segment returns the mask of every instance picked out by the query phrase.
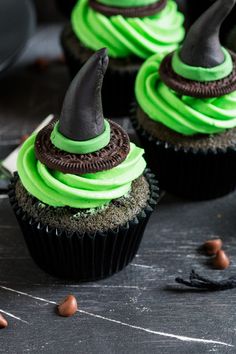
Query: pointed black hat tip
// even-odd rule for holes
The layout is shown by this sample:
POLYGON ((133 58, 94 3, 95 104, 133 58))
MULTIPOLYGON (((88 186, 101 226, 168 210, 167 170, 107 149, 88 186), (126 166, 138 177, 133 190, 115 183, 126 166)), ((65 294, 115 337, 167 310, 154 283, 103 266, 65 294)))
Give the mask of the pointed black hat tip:
POLYGON ((85 141, 96 137, 103 133, 104 129, 104 118, 103 113, 101 91, 102 89, 103 79, 107 69, 109 60, 108 56, 108 52, 106 48, 102 48, 92 55, 77 74, 70 85, 65 97, 59 122, 59 132, 64 136, 72 140, 79 141, 85 141))
POLYGON ((223 63, 225 59, 221 46, 219 38, 219 34, 220 28, 224 20, 231 11, 235 4, 236 0, 216 0, 208 9, 193 25, 190 29, 187 35, 181 50, 180 55, 181 60, 186 64, 191 66, 198 67, 213 68, 223 63))

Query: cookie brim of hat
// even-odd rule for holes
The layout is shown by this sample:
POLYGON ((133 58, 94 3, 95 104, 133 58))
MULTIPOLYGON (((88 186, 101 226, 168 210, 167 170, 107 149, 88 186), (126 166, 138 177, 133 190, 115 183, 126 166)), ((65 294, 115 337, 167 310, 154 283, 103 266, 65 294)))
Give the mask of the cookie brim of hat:
POLYGON ((230 51, 229 51, 232 58, 233 65, 233 69, 230 75, 225 78, 219 80, 206 82, 195 81, 187 79, 175 73, 172 67, 172 60, 174 53, 168 54, 163 60, 160 66, 159 70, 159 74, 161 79, 167 86, 175 91, 180 94, 193 97, 200 98, 214 98, 218 97, 234 92, 236 89, 236 54, 230 51))
POLYGON ((111 131, 111 136, 109 144, 99 151, 87 154, 72 154, 58 149, 51 141, 51 134, 57 120, 55 119, 37 134, 35 142, 35 154, 37 159, 49 168, 63 173, 78 174, 93 173, 111 169, 122 163, 126 158, 130 150, 130 143, 128 134, 117 124, 114 122, 109 120, 111 131))

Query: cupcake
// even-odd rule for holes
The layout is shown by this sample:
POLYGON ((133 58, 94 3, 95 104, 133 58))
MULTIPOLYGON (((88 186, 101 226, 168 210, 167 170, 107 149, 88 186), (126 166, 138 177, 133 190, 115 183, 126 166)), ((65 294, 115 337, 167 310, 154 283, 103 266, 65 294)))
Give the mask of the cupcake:
POLYGON ((22 146, 18 156, 17 171, 9 189, 10 201, 32 257, 41 268, 52 275, 80 281, 88 281, 103 278, 120 270, 132 260, 137 251, 149 217, 157 202, 158 196, 157 182, 146 166, 143 156, 144 151, 129 141, 127 133, 117 124, 103 118, 101 91, 103 79, 108 63, 107 50, 101 49, 88 60, 72 82, 65 97, 59 121, 55 118, 37 134, 31 135, 22 146))
POLYGON ((62 34, 62 43, 67 61, 72 77, 76 74, 78 70, 93 52, 105 46, 109 49, 110 62, 103 86, 103 103, 105 115, 117 117, 129 114, 130 104, 134 98, 134 81, 138 70, 143 61, 153 54, 157 52, 161 55, 168 53, 176 49, 184 37, 184 27, 183 29, 184 16, 178 11, 176 1, 170 0, 79 0, 72 12, 71 18, 71 22, 64 30, 62 34))
POLYGON ((219 39, 219 31, 222 23, 235 4, 235 0, 218 0, 203 14, 191 28, 181 48, 160 60, 158 54, 151 57, 141 68, 137 77, 135 90, 138 104, 137 111, 133 121, 135 127, 145 148, 147 160, 157 173, 161 187, 167 191, 183 197, 194 199, 209 199, 222 196, 234 190, 236 185, 236 56, 221 46, 219 39))

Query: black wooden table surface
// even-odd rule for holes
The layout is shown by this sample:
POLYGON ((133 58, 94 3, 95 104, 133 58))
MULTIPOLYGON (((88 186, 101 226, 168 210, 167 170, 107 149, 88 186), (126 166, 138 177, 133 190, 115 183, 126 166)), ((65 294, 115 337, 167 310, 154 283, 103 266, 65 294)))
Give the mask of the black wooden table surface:
MULTIPOLYGON (((235 274, 236 246, 236 193, 214 201, 192 203, 164 194, 157 210, 153 215, 147 228, 143 241, 136 258, 126 269, 112 277, 99 282, 83 284, 77 284, 50 277, 39 269, 30 258, 20 231, 10 207, 6 194, 3 190, 0 196, 0 310, 9 322, 9 327, 0 331, 0 353, 7 353, 145 353, 161 353, 165 354, 180 353, 236 353, 236 290, 221 292, 204 292, 181 288, 175 282, 175 276, 187 277, 192 268, 213 278, 228 277, 235 274), (222 272, 213 270, 206 263, 206 257, 198 253, 197 248, 206 240, 215 236, 221 237, 232 261, 230 269, 222 272), (73 318, 62 318, 55 313, 55 304, 70 292, 78 298, 79 312, 73 318)), ((57 41, 60 25, 41 26, 19 65, 0 80, 0 148, 2 157, 16 145, 23 134, 29 133, 48 113, 59 113, 64 94, 69 82, 66 67, 57 60, 61 50, 57 41), (49 57, 52 62, 44 69, 32 66, 32 62, 39 56, 49 57)), ((127 119, 120 121, 133 137, 133 132, 127 119)))

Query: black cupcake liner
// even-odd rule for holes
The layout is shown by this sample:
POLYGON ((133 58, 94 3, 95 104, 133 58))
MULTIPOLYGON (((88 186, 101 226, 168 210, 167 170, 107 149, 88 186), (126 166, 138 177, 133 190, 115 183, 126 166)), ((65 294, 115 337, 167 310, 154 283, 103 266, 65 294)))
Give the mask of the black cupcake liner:
MULTIPOLYGON (((102 91, 103 106, 104 114, 107 118, 128 116, 129 114, 131 104, 134 102, 134 88, 135 80, 138 70, 142 63, 140 59, 140 64, 119 66, 112 65, 111 60, 104 79, 102 91)), ((85 62, 89 57, 88 55, 86 59, 84 53, 80 56, 81 44, 77 41, 73 40, 73 50, 71 43, 69 43, 73 34, 71 26, 66 26, 63 31, 61 37, 61 42, 64 52, 65 57, 71 77, 72 78, 74 77, 85 62)), ((94 53, 92 50, 91 55, 94 53)), ((84 50, 88 52, 88 49, 84 50)))
POLYGON ((211 149, 205 150, 189 148, 180 148, 165 141, 159 140, 144 130, 133 113, 131 120, 134 128, 145 150, 145 158, 150 168, 157 174, 160 188, 178 196, 193 200, 208 200, 224 196, 234 191, 236 187, 236 147, 229 147, 225 150, 219 148, 215 150, 211 149))
POLYGON ((131 262, 135 255, 139 247, 148 220, 158 202, 159 194, 158 184, 153 174, 147 169, 144 175, 149 184, 150 190, 150 196, 145 207, 137 216, 124 225, 120 226, 113 230, 111 229, 104 232, 87 233, 71 232, 46 225, 28 215, 18 204, 15 193, 15 184, 19 177, 15 175, 9 187, 9 194, 10 202, 19 224, 30 253, 33 259, 38 266, 51 275, 63 278, 79 281, 89 281, 98 280, 109 276, 121 270, 131 262))

